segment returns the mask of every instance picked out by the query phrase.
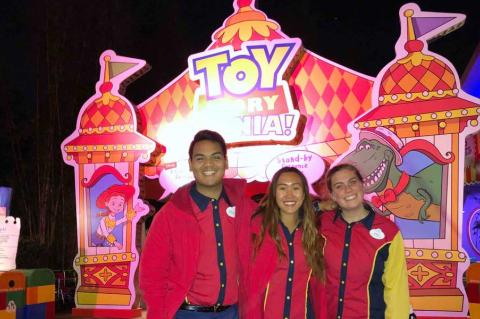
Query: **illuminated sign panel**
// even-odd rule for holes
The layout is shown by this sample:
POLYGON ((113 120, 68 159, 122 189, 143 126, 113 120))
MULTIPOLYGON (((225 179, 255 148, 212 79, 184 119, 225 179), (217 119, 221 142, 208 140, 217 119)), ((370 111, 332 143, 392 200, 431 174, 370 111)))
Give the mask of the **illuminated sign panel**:
POLYGON ((299 39, 288 39, 284 40, 245 42, 241 50, 235 51, 229 46, 192 55, 188 60, 190 79, 199 81, 200 87, 195 90, 194 105, 194 117, 199 121, 210 124, 208 128, 222 132, 225 139, 229 144, 251 144, 255 142, 286 143, 295 143, 300 115, 299 111, 294 107, 285 74, 288 67, 297 53, 301 43, 299 39))

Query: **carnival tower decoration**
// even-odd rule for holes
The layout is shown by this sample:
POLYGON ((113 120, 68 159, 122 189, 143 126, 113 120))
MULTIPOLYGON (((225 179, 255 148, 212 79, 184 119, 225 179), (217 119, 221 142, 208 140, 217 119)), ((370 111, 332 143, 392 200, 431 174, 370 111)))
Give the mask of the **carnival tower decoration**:
MULTIPOLYGON (((350 142, 350 135, 347 129, 347 124, 370 108, 373 79, 322 57, 303 47, 301 40, 282 33, 281 26, 256 7, 254 0, 233 0, 234 11, 212 35, 211 40, 205 51, 193 54, 189 59, 189 68, 138 106, 142 121, 142 133, 163 145, 165 151, 161 160, 145 166, 145 176, 152 180, 158 178, 165 191, 164 196, 190 179, 185 150, 193 130, 198 129, 197 125, 209 127, 225 123, 225 130, 219 129, 229 146, 229 169, 226 173, 228 177, 239 177, 251 182, 267 183, 266 168, 275 157, 282 156, 292 150, 304 152, 319 162, 331 162, 348 149, 350 142), (230 81, 243 85, 242 79, 248 80, 254 64, 261 67, 258 75, 264 79, 266 74, 262 72, 272 60, 252 61, 252 52, 262 46, 270 55, 274 49, 296 42, 290 55, 285 60, 286 67, 277 73, 279 82, 268 88, 259 88, 259 81, 256 88, 248 93, 234 96, 223 94, 208 99, 204 98, 205 83, 193 77, 192 62, 201 57, 218 56, 225 51, 230 58, 228 66, 244 68, 231 77, 221 75, 222 87, 233 86, 230 81), (236 126, 231 118, 224 118, 226 112, 230 111, 229 107, 240 105, 264 110, 250 113, 253 120, 245 123, 254 125, 248 138, 230 138, 228 131, 234 127, 238 133, 244 130, 245 126, 236 126), (192 120, 198 114, 203 112, 202 107, 206 100, 211 105, 221 106, 217 116, 206 116, 199 120, 192 120), (290 111, 278 121, 268 121, 280 114, 287 105, 290 111), (270 127, 264 123, 271 124, 273 135, 262 134, 262 129, 270 127), (298 123, 282 120, 295 117, 298 113, 298 123), (170 139, 171 135, 178 136, 176 140, 170 139), (240 65, 242 58, 245 63, 240 65)), ((319 169, 312 173, 303 172, 315 181, 324 173, 319 169)), ((305 167, 314 163, 299 163, 305 167)), ((238 115, 245 120, 245 114, 238 115)))
POLYGON ((402 23, 402 32, 396 46, 396 58, 380 72, 374 85, 373 98, 374 108, 352 122, 359 136, 358 142, 344 160, 351 162, 365 145, 373 140, 372 134, 386 136, 394 137, 399 143, 387 143, 384 137, 382 143, 397 155, 391 166, 378 168, 375 182, 382 179, 380 175, 386 172, 389 176, 382 188, 374 188, 374 180, 367 180, 367 186, 374 195, 371 201, 392 218, 401 229, 405 242, 411 302, 418 315, 441 317, 467 317, 468 305, 462 281, 463 275, 469 263, 468 257, 462 249, 462 218, 465 136, 477 130, 480 107, 478 100, 466 94, 461 90, 457 73, 451 64, 443 57, 429 51, 427 41, 452 31, 463 25, 465 18, 463 14, 422 12, 416 4, 406 4, 399 10, 402 23))
POLYGON ((112 51, 106 51, 100 56, 101 75, 96 87, 96 92, 83 106, 77 119, 77 130, 63 142, 62 147, 65 162, 75 167, 76 205, 78 252, 74 261, 74 266, 79 278, 75 296, 76 308, 72 309, 74 315, 94 317, 109 316, 127 318, 140 316, 140 309, 135 309, 136 294, 134 280, 139 258, 136 246, 136 225, 140 217, 148 212, 148 208, 138 199, 139 189, 137 182, 139 174, 139 163, 147 161, 156 144, 137 132, 137 124, 135 110, 129 101, 119 93, 120 88, 144 71, 146 65, 146 61, 119 56, 112 51))

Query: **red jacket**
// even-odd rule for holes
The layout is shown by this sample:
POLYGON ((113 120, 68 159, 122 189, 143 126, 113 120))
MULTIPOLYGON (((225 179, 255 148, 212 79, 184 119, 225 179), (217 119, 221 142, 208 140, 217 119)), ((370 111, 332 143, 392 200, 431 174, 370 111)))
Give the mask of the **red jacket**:
MULTIPOLYGON (((279 256, 273 239, 267 235, 264 240, 254 259, 253 258, 253 251, 252 234, 260 234, 261 218, 251 218, 248 214, 244 214, 236 221, 240 223, 239 230, 240 237, 239 241, 240 279, 239 301, 240 319, 259 319, 263 318, 263 303, 265 290, 274 272, 279 256)), ((326 319, 326 314, 325 293, 323 283, 312 276, 310 279, 309 289, 312 306, 316 319, 326 319)))
POLYGON ((343 318, 385 318, 396 319, 409 318, 409 302, 408 279, 402 236, 397 226, 389 219, 374 212, 369 206, 365 206, 369 213, 363 220, 349 224, 343 220, 339 211, 326 211, 321 216, 321 232, 325 239, 326 271, 327 278, 326 282, 327 292, 328 318, 334 319, 339 315, 343 318))
MULTIPOLYGON (((197 262, 199 254, 199 248, 200 228, 193 212, 189 190, 193 182, 178 189, 172 197, 156 215, 150 227, 142 252, 140 263, 140 288, 143 292, 143 297, 147 306, 147 319, 170 319, 174 317, 190 288, 197 270, 197 262)), ((244 193, 246 181, 238 179, 224 179, 224 189, 229 199, 236 208, 235 229, 237 229, 238 219, 245 211, 251 211, 254 206, 251 200, 244 193)))

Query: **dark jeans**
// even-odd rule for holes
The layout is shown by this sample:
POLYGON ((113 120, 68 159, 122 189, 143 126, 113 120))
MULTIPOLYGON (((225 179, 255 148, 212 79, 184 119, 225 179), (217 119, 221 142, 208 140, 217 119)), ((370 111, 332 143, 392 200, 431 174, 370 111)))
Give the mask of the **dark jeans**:
POLYGON ((238 319, 238 312, 237 305, 234 305, 221 312, 199 312, 184 310, 178 310, 175 316, 175 319, 238 319))

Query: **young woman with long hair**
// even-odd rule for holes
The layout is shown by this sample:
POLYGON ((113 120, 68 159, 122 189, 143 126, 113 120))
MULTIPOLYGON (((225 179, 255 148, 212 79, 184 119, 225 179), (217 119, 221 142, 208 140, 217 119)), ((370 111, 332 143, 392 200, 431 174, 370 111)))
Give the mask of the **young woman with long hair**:
POLYGON ((274 174, 267 193, 250 219, 246 222, 243 230, 245 237, 243 243, 239 243, 240 249, 241 267, 240 294, 240 316, 244 319, 254 319, 258 318, 271 319, 290 318, 288 319, 325 318, 325 308, 323 301, 324 292, 322 284, 325 274, 323 254, 323 239, 319 234, 308 185, 306 178, 298 169, 290 167, 284 167, 274 174), (317 281, 314 290, 311 285, 313 281, 317 281))

